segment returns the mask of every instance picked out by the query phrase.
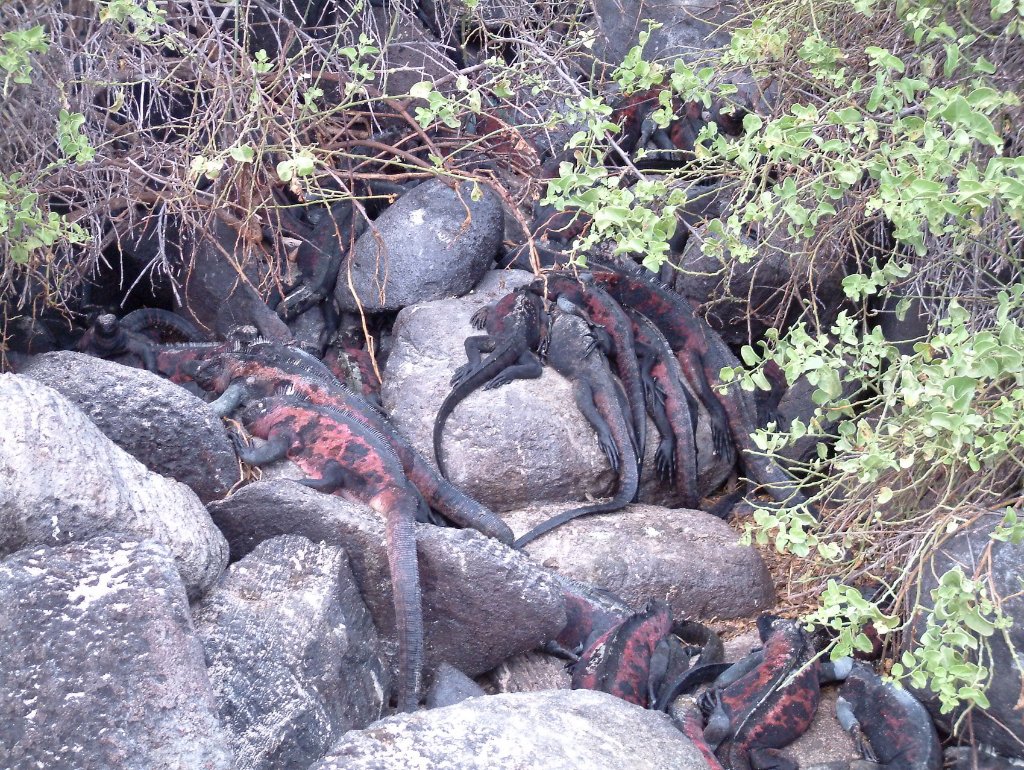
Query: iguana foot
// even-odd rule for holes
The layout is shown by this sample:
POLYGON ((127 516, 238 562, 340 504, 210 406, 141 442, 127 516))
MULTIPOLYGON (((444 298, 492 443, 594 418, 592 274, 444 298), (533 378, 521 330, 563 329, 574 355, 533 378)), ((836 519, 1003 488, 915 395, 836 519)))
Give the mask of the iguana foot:
POLYGON ((712 441, 714 454, 727 461, 732 456, 733 450, 729 436, 727 424, 716 419, 712 419, 711 426, 712 441))
POLYGON ((666 482, 671 481, 674 477, 676 468, 675 449, 675 443, 673 439, 663 437, 659 443, 655 458, 658 475, 661 480, 666 482))
POLYGON ((468 363, 460 366, 454 373, 450 380, 450 384, 454 389, 464 383, 472 374, 474 368, 472 364, 468 363))
POLYGON ((620 457, 618 449, 610 433, 603 432, 598 435, 600 447, 608 459, 613 471, 618 471, 620 466, 620 457))
POLYGON ((490 307, 485 305, 485 306, 478 309, 471 317, 470 322, 474 329, 483 330, 486 326, 488 318, 490 307))

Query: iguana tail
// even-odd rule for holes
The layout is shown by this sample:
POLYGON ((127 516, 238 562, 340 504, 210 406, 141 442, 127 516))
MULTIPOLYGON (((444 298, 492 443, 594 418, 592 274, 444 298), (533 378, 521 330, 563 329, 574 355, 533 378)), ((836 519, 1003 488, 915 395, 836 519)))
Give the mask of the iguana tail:
POLYGON ((398 645, 398 668, 397 707, 399 712, 414 712, 418 705, 424 649, 424 634, 422 604, 417 556, 415 518, 418 498, 408 491, 392 487, 378 494, 370 503, 371 507, 384 515, 387 544, 386 548, 392 587, 398 645))
POLYGON ((515 541, 512 548, 520 548, 544 534, 574 519, 585 516, 619 510, 629 504, 636 495, 639 483, 639 475, 633 443, 622 410, 618 407, 613 394, 595 394, 603 417, 607 421, 620 455, 620 474, 619 485, 615 495, 606 502, 565 511, 541 523, 515 541))

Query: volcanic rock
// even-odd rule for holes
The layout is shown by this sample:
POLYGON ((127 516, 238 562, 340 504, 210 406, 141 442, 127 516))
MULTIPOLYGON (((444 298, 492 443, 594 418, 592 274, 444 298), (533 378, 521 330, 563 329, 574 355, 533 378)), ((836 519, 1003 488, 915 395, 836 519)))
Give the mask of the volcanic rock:
POLYGON ((108 438, 153 471, 186 484, 205 502, 223 497, 238 479, 239 471, 234 448, 221 421, 205 403, 182 388, 149 372, 72 352, 54 352, 35 357, 22 373, 61 393, 79 407, 108 438))
POLYGON ((578 690, 496 695, 469 699, 454 706, 392 717, 362 731, 350 731, 335 745, 327 757, 309 770, 403 770, 413 767, 428 767, 434 770, 492 770, 496 768, 544 768, 548 770, 636 770, 705 770, 706 766, 697 749, 675 728, 665 714, 639 708, 606 693, 578 690))
POLYGON ((80 768, 84 770, 176 770, 183 768, 227 770, 233 766, 227 735, 219 721, 200 642, 194 634, 187 599, 174 558, 165 547, 152 541, 130 542, 114 537, 100 537, 54 548, 43 546, 21 550, 0 564, 0 646, 0 767, 15 770, 42 768, 80 768))
MULTIPOLYGON (((558 634, 565 622, 564 605, 556 581, 522 555, 472 530, 460 530, 421 525, 417 530, 425 632, 425 656, 428 669, 447 661, 471 677, 485 672, 513 654, 533 649, 558 634)), ((262 541, 281 534, 295 534, 343 547, 349 555, 356 582, 383 639, 385 652, 392 657, 397 644, 383 521, 368 508, 285 481, 251 483, 224 501, 211 504, 212 515, 229 540, 233 560, 242 557, 262 541)))
POLYGON ((173 554, 189 596, 194 599, 216 580, 227 563, 227 544, 196 495, 185 484, 154 474, 101 433, 78 407, 51 388, 23 375, 0 374, 0 479, 0 556, 31 546, 65 544, 107 534, 138 540, 151 539, 164 543, 173 554))
POLYGON ((489 186, 464 182, 454 189, 442 180, 433 180, 419 185, 403 195, 377 218, 355 244, 347 260, 342 266, 334 294, 341 311, 358 311, 360 303, 367 312, 392 311, 420 302, 464 294, 473 288, 491 265, 501 242, 504 226, 501 199, 489 186))
POLYGON ((365 727, 379 717, 389 684, 377 650, 377 633, 356 586, 345 552, 335 546, 315 544, 300 536, 286 535, 262 542, 250 554, 234 564, 194 610, 196 628, 205 648, 209 673, 220 707, 220 716, 231 733, 237 768, 304 768, 323 756, 336 738, 349 729, 365 727))
MULTIPOLYGON (((574 579, 609 590, 637 609, 653 596, 669 601, 675 618, 695 619, 747 617, 770 608, 775 600, 772 578, 755 548, 738 544, 738 535, 721 519, 700 511, 634 504, 618 512, 584 517, 565 524, 525 546, 526 551, 537 563, 574 579)), ((537 524, 566 509, 562 506, 536 506, 514 513, 504 515, 518 537, 537 524)))

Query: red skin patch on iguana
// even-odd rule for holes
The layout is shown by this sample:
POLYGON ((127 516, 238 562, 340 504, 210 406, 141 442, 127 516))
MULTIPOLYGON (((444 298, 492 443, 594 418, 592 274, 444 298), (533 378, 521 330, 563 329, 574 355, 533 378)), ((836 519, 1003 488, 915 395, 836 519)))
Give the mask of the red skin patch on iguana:
POLYGON ((381 384, 376 372, 373 359, 369 351, 352 341, 342 341, 340 351, 333 347, 324 355, 323 362, 341 382, 346 382, 346 372, 340 361, 341 356, 345 356, 350 362, 354 363, 359 374, 360 393, 364 396, 380 397, 381 384))
POLYGON ((574 665, 573 688, 601 690, 646 709, 649 703, 650 661, 657 645, 671 631, 671 618, 668 606, 663 602, 652 602, 644 611, 636 613, 602 634, 581 656, 579 662, 574 665))
POLYGON ((703 735, 703 717, 695 703, 691 700, 685 704, 680 704, 676 715, 677 725, 682 733, 689 739, 701 754, 710 770, 724 770, 722 765, 703 735))
POLYGON ((794 741, 808 729, 816 713, 820 697, 819 665, 816 659, 808 663, 814 653, 808 650, 805 635, 794 623, 783 621, 784 625, 776 628, 765 642, 763 663, 720 692, 720 702, 728 716, 735 732, 720 745, 717 752, 726 765, 736 770, 749 764, 747 757, 750 751, 760 749, 779 749, 794 741))
POLYGON ((314 404, 340 410, 347 417, 380 434, 399 458, 404 474, 431 506, 447 515, 459 525, 472 527, 484 534, 507 543, 512 542, 512 533, 500 519, 481 504, 467 496, 441 477, 413 447, 400 437, 383 416, 341 392, 317 381, 286 370, 252 356, 225 353, 222 359, 223 367, 209 385, 215 392, 223 393, 234 380, 245 380, 258 389, 258 395, 270 396, 279 385, 289 385, 295 394, 314 404))
POLYGON ((246 409, 243 416, 246 428, 254 435, 271 441, 280 434, 289 437, 288 457, 312 478, 323 478, 325 469, 332 460, 350 472, 345 487, 336 490, 335 494, 359 500, 384 516, 387 542, 386 550, 392 584, 399 646, 399 671, 398 706, 401 711, 413 711, 418 703, 420 673, 422 668, 424 632, 416 546, 415 521, 419 498, 406 480, 398 459, 367 440, 358 427, 326 415, 314 407, 293 403, 286 399, 268 399, 246 409))
POLYGON ((231 350, 232 343, 224 343, 200 344, 180 346, 157 346, 155 350, 156 354, 157 372, 162 376, 177 384, 184 384, 192 381, 193 377, 187 370, 188 366, 217 356, 231 350))

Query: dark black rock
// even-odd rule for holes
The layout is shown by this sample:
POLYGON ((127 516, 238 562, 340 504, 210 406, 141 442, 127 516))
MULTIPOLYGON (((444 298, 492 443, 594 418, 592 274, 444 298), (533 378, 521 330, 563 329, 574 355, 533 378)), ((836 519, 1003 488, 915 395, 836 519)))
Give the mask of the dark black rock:
POLYGON ((185 591, 170 553, 160 544, 105 537, 55 548, 39 547, 20 551, 0 564, 0 648, 0 767, 10 770, 73 768, 84 770, 178 770, 182 768, 225 769, 233 767, 227 735, 219 721, 200 643, 193 631, 185 591))
POLYGON ((186 266, 183 270, 183 285, 177 310, 212 336, 226 337, 237 326, 255 326, 264 337, 285 341, 292 339, 289 329, 268 304, 276 305, 281 298, 279 294, 269 295, 266 301, 257 288, 270 283, 277 266, 268 270, 265 256, 246 243, 233 228, 216 219, 212 231, 194 244, 188 244, 183 249, 186 266), (246 268, 240 275, 239 265, 246 268))
MULTIPOLYGON (((419 561, 426 640, 425 651, 428 670, 447 660, 471 677, 487 671, 512 654, 533 649, 556 635, 565 623, 564 606, 555 580, 521 554, 473 531, 421 525, 417 528, 419 561)), ((225 500, 211 505, 211 513, 229 541, 232 559, 239 559, 265 539, 289 533, 340 546, 348 553, 357 583, 390 655, 395 651, 394 615, 386 554, 383 520, 369 509, 288 481, 252 483, 225 500)))
MULTIPOLYGON (((1012 627, 1003 632, 998 631, 986 639, 985 664, 992 674, 986 694, 990 702, 989 709, 974 708, 961 725, 961 738, 990 746, 999 754, 1024 759, 1024 711, 1018 705, 1024 682, 1022 675, 1024 644, 1024 595, 1020 592, 1024 573, 1024 545, 990 540, 989 535, 1002 520, 1002 514, 993 513, 982 516, 943 543, 921 571, 922 578, 919 585, 911 589, 911 596, 920 595, 923 609, 912 618, 912 638, 924 633, 926 613, 932 607, 931 592, 937 588, 939 577, 958 565, 969 579, 979 570, 990 593, 1001 605, 1004 615, 1014 620, 1012 627)), ((926 706, 940 728, 947 731, 960 719, 964 709, 959 708, 947 714, 941 714, 937 697, 929 691, 913 690, 926 706)))
POLYGON ((222 422, 205 403, 180 387, 146 371, 71 352, 55 352, 36 357, 24 370, 24 374, 56 390, 78 406, 107 437, 153 471, 185 483, 205 502, 223 497, 239 477, 238 463, 222 422))
POLYGON ((626 54, 638 41, 639 33, 647 28, 643 21, 652 20, 664 26, 654 31, 644 51, 644 58, 648 60, 679 57, 692 59, 728 41, 728 37, 716 27, 734 17, 736 9, 732 4, 705 0, 595 0, 593 7, 595 14, 592 24, 596 27, 597 38, 593 53, 603 61, 617 67, 626 54))
POLYGON ((454 189, 443 180, 433 180, 418 186, 402 196, 378 218, 357 241, 338 279, 335 295, 342 311, 357 311, 359 302, 369 312, 391 311, 420 302, 464 294, 474 287, 493 262, 502 238, 504 214, 499 196, 488 186, 464 182, 454 189), (349 289, 348 271, 352 275, 349 289), (352 288, 360 301, 355 301, 352 288))
POLYGON ((221 718, 231 733, 237 768, 304 768, 321 757, 343 732, 368 725, 379 717, 389 684, 377 650, 377 633, 357 589, 344 550, 288 534, 264 542, 233 566, 194 609, 196 628, 205 648, 210 678, 219 701, 221 718))

